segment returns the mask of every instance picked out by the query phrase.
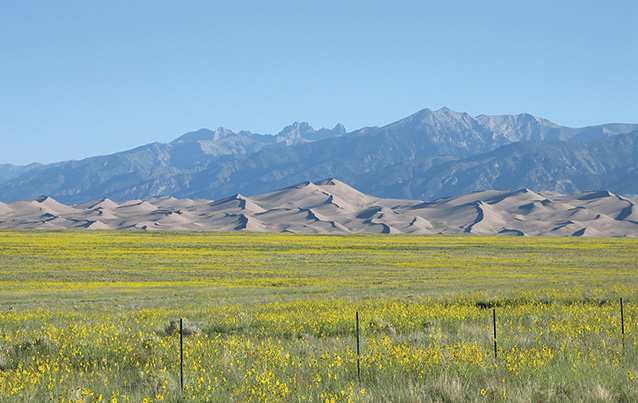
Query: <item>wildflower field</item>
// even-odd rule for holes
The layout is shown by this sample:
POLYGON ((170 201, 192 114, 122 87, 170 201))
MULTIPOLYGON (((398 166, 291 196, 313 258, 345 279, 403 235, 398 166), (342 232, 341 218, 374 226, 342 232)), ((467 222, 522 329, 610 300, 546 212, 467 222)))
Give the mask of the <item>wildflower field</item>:
POLYGON ((638 401, 638 328, 638 240, 449 236, 301 235, 289 234, 92 231, 4 231, 0 231, 0 402, 154 402, 159 401, 274 402, 581 401, 638 401), (177 322, 183 317, 183 379, 180 372, 180 339, 177 322), (360 345, 357 353, 355 312, 360 317, 360 345))

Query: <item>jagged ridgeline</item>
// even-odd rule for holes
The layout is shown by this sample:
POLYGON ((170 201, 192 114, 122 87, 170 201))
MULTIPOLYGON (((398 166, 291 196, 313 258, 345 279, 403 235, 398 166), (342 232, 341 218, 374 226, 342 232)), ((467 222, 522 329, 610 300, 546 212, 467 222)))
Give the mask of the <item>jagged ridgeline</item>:
POLYGON ((267 193, 305 181, 317 181, 331 177, 340 179, 365 193, 381 197, 429 200, 491 189, 513 190, 527 188, 536 191, 554 191, 565 194, 604 189, 623 196, 638 195, 638 124, 610 124, 581 128, 564 127, 531 115, 479 116, 475 117, 444 108, 436 111, 426 109, 406 118, 382 127, 367 127, 349 132, 341 125, 328 129, 315 130, 306 123, 295 123, 274 136, 241 131, 237 133, 222 128, 212 131, 203 129, 180 137, 171 143, 154 143, 116 154, 45 165, 33 164, 25 166, 0 165, 0 201, 7 202, 30 199, 45 194, 65 204, 78 204, 107 197, 117 202, 163 195, 181 198, 216 200, 234 194, 254 195, 267 193))

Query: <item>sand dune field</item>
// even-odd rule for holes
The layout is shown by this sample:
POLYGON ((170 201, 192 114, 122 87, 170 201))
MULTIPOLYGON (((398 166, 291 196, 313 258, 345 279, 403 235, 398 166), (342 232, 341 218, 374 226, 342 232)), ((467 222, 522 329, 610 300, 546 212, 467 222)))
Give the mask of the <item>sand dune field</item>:
POLYGON ((526 189, 511 191, 490 190, 428 202, 409 200, 384 199, 364 194, 336 179, 328 179, 317 183, 306 182, 266 194, 248 197, 239 194, 215 201, 202 199, 194 200, 169 197, 155 197, 144 200, 132 200, 120 203, 107 199, 71 206, 64 205, 49 197, 44 196, 29 200, 11 203, 0 203, 0 228, 33 229, 116 229, 228 231, 241 230, 270 232, 325 233, 454 234, 465 233, 487 235, 542 236, 638 237, 638 200, 622 197, 606 191, 594 191, 571 195, 562 195, 550 192, 536 192, 526 189))

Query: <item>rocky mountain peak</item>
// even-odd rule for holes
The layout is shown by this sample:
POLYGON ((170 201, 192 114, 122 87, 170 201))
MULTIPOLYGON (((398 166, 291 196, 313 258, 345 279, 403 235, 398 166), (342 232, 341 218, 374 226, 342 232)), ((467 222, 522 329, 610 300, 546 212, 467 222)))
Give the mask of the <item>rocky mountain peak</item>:
POLYGON ((297 121, 292 124, 286 127, 279 132, 275 137, 283 139, 302 138, 305 134, 316 131, 306 122, 297 122, 297 121))
POLYGON ((334 135, 340 136, 346 134, 346 129, 344 125, 340 123, 339 123, 331 130, 336 134, 334 135))
POLYGON ((221 127, 213 131, 203 128, 196 131, 187 133, 181 136, 169 144, 181 144, 200 141, 216 141, 228 137, 235 135, 234 131, 221 127))
POLYGON ((316 130, 306 122, 294 122, 275 136, 244 131, 237 133, 223 127, 216 130, 202 129, 185 134, 169 144, 155 143, 110 155, 32 167, 0 166, 0 199, 4 202, 29 199, 46 193, 65 203, 79 203, 109 197, 116 201, 162 195, 194 198, 223 196, 236 193, 251 195, 322 177, 340 177, 365 191, 380 196, 428 199, 495 187, 502 189, 530 188, 536 191, 551 190, 568 193, 599 187, 624 195, 638 194, 638 153, 633 143, 637 135, 625 137, 622 133, 638 130, 638 124, 609 124, 584 128, 562 127, 528 114, 474 117, 445 108, 434 111, 426 109, 382 127, 367 127, 348 133, 343 125, 316 130))

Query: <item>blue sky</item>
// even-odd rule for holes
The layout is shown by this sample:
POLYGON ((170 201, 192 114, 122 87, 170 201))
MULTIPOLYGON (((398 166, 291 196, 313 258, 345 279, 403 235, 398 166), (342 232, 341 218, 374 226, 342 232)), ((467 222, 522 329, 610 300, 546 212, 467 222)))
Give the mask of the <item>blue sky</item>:
POLYGON ((201 1, 174 2, 108 1, 6 1, 0 3, 0 163, 54 162, 116 152, 154 141, 167 142, 190 130, 221 127, 273 134, 294 121, 306 121, 316 128, 343 123, 349 131, 368 125, 385 125, 424 108, 437 109, 444 106, 473 115, 530 113, 563 125, 577 127, 613 122, 638 123, 638 2, 634 1, 357 1, 201 1))

